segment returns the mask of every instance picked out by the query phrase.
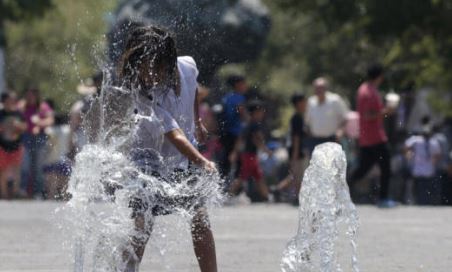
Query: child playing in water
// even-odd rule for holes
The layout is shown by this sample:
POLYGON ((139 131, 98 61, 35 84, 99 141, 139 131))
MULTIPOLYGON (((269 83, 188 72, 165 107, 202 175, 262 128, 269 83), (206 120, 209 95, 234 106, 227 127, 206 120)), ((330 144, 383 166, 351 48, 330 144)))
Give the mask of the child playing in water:
MULTIPOLYGON (((133 30, 128 39, 120 67, 120 76, 125 87, 138 90, 140 96, 135 113, 141 116, 155 115, 159 121, 157 125, 143 117, 138 125, 137 136, 132 149, 137 151, 131 155, 133 161, 141 168, 148 168, 152 165, 151 173, 155 176, 164 180, 177 183, 180 179, 188 179, 191 174, 188 161, 208 171, 216 171, 215 164, 204 158, 195 147, 195 120, 199 124, 196 114, 196 82, 197 70, 193 59, 187 57, 178 59, 174 40, 167 32, 156 27, 140 27, 133 30), (155 159, 151 164, 147 163, 153 158, 156 150, 164 160, 164 167, 155 165, 155 159), (161 147, 157 146, 156 134, 162 134, 164 138, 161 147), (151 106, 154 113, 149 112, 151 106)), ((135 271, 139 264, 144 253, 145 246, 152 230, 152 217, 149 221, 145 213, 151 209, 153 215, 167 214, 173 212, 168 207, 169 203, 184 207, 192 202, 191 198, 181 200, 164 199, 154 207, 146 207, 145 200, 137 198, 131 202, 134 212, 134 217, 137 230, 140 234, 133 238, 134 256, 124 255, 128 270, 135 271)), ((202 272, 217 272, 214 240, 208 221, 208 217, 202 203, 196 203, 195 208, 195 215, 192 220, 192 234, 195 252, 202 272)))

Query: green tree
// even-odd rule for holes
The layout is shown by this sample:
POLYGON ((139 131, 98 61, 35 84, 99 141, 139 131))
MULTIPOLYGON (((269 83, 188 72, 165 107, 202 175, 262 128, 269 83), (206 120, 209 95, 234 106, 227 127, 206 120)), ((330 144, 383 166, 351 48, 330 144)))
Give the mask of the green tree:
POLYGON ((38 88, 43 92, 44 96, 55 100, 61 109, 67 110, 69 106, 77 97, 76 86, 97 71, 102 62, 105 42, 105 35, 107 31, 109 14, 116 4, 116 0, 93 1, 89 0, 74 1, 70 0, 59 0, 54 2, 53 8, 48 11, 38 20, 33 20, 26 23, 20 22, 11 22, 7 23, 6 35, 8 39, 7 52, 7 73, 8 85, 12 88, 19 91, 32 87, 38 88))
POLYGON ((35 17, 42 16, 46 10, 52 6, 52 0, 0 0, 0 93, 4 91, 5 87, 4 70, 5 61, 4 60, 4 49, 6 45, 5 29, 4 28, 7 21, 17 22, 29 20, 35 17))
MULTIPOLYGON (((452 115, 452 111, 448 105, 450 101, 444 99, 442 94, 446 93, 452 84, 452 74, 446 69, 452 65, 452 28, 445 27, 452 24, 452 2, 445 0, 317 0, 283 0, 278 2, 278 7, 286 12, 296 16, 307 16, 311 18, 325 30, 322 34, 321 40, 325 41, 329 44, 320 51, 331 61, 323 62, 310 62, 312 70, 316 72, 325 71, 339 84, 347 88, 352 88, 355 83, 351 80, 346 81, 341 73, 354 68, 359 71, 371 60, 380 61, 389 68, 389 87, 397 90, 414 79, 418 86, 430 86, 437 90, 432 97, 432 103, 448 115, 452 115), (346 64, 344 59, 354 60, 350 66, 340 66, 334 69, 338 64, 346 64)), ((356 79, 356 70, 349 74, 356 79)))

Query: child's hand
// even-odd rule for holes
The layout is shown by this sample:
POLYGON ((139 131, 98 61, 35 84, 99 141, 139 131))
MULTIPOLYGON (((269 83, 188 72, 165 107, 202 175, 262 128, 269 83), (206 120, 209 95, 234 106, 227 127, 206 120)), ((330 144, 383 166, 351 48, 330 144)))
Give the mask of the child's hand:
POLYGON ((206 161, 203 165, 202 167, 208 172, 213 173, 219 172, 218 171, 216 167, 216 164, 214 162, 210 161, 206 161))

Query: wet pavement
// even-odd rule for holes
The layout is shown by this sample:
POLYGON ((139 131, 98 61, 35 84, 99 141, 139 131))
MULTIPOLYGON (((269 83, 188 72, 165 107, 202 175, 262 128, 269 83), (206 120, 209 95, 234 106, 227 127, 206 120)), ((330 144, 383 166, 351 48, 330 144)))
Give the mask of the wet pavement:
MULTIPOLYGON (((429 208, 411 207, 400 207, 388 210, 378 209, 372 206, 358 206, 361 222, 361 226, 358 238, 358 255, 360 270, 365 272, 396 271, 418 272, 422 271, 441 272, 452 271, 452 207, 433 207, 429 208)), ((279 262, 286 243, 296 232, 297 225, 297 209, 288 205, 240 205, 211 211, 212 225, 216 239, 219 271, 230 272, 270 272, 279 271, 279 262)), ((73 271, 71 253, 70 249, 63 246, 65 240, 57 226, 58 219, 53 212, 63 203, 49 202, 35 202, 31 201, 5 202, 0 201, 0 271, 73 271)), ((173 216, 165 216, 157 219, 155 235, 145 254, 141 271, 199 271, 189 235, 188 222, 185 227, 174 227, 180 218, 173 216), (164 234, 157 230, 168 229, 164 234)), ((341 261, 349 261, 344 256, 340 257, 341 261)))

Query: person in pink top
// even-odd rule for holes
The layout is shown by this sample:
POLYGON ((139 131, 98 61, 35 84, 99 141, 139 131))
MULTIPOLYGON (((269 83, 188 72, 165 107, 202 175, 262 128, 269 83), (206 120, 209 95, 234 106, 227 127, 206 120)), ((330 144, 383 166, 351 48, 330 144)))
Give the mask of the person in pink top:
POLYGON ((27 129, 23 137, 23 139, 25 150, 22 163, 21 176, 21 186, 22 190, 27 191, 30 189, 33 196, 38 199, 42 199, 44 191, 44 181, 42 165, 44 148, 46 144, 47 138, 45 133, 45 129, 54 124, 54 117, 53 110, 46 102, 41 102, 39 89, 29 89, 25 94, 24 99, 24 103, 22 106, 22 112, 27 125, 27 129))
POLYGON ((378 207, 392 207, 397 204, 389 198, 389 186, 391 177, 390 154, 387 143, 388 139, 384 129, 383 121, 386 116, 392 114, 393 109, 385 107, 378 89, 384 78, 384 71, 382 65, 373 65, 368 70, 367 76, 368 80, 362 83, 357 92, 356 100, 357 110, 360 116, 359 123, 359 167, 352 174, 350 179, 351 185, 363 178, 370 170, 374 164, 378 164, 380 171, 380 189, 378 207))

